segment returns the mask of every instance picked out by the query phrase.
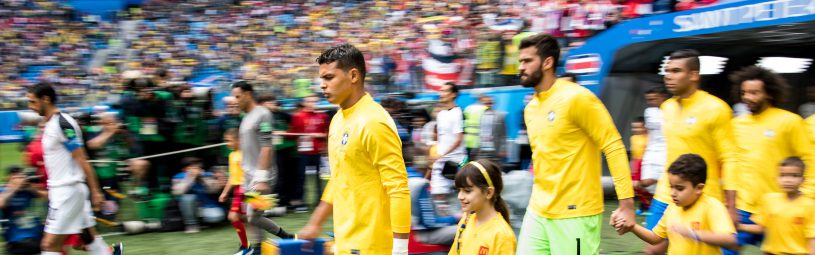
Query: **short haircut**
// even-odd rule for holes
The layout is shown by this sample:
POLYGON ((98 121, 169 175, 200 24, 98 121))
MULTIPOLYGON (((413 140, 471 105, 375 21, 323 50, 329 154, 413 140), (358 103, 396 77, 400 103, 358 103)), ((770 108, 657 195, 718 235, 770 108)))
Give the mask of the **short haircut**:
POLYGON ((631 121, 637 123, 645 123, 645 118, 643 116, 639 116, 633 119, 635 120, 631 121))
POLYGON ((142 78, 137 78, 128 80, 125 85, 126 89, 135 91, 143 89, 147 89, 156 87, 156 86, 152 79, 151 79, 144 77, 140 77, 142 78))
POLYGON ((700 71, 700 62, 699 58, 700 54, 698 51, 691 49, 681 49, 670 53, 669 60, 687 59, 686 63, 687 67, 690 71, 700 71))
POLYGON ((366 72, 365 60, 362 52, 352 45, 346 43, 344 44, 336 45, 322 52, 320 56, 316 60, 319 65, 337 63, 336 67, 346 72, 350 71, 352 69, 357 69, 361 74, 361 80, 365 80, 366 72))
POLYGON ((459 94, 459 86, 457 85, 453 82, 448 81, 443 85, 448 86, 448 84, 451 88, 451 91, 449 92, 459 94))
POLYGON ((231 86, 232 89, 237 88, 238 88, 243 92, 250 92, 250 93, 254 99, 255 95, 253 87, 249 82, 241 80, 241 81, 234 82, 231 86))
POLYGON ((669 98, 670 94, 664 86, 654 86, 645 91, 645 94, 660 94, 669 98))
POLYGON ((729 77, 740 97, 741 85, 743 82, 751 80, 759 80, 763 82, 763 89, 769 96, 769 101, 772 106, 777 106, 781 103, 785 102, 786 98, 786 93, 789 89, 789 85, 782 76, 762 67, 754 66, 747 66, 732 74, 729 77))
POLYGON ((273 94, 269 93, 265 93, 258 96, 257 101, 257 103, 262 104, 266 102, 276 102, 276 98, 273 94))
POLYGON ((781 162, 780 166, 790 166, 797 167, 801 170, 802 174, 806 170, 806 166, 804 162, 800 157, 794 156, 793 157, 789 157, 785 159, 781 162))
POLYGON ((229 136, 234 138, 238 138, 239 136, 238 129, 236 128, 229 128, 231 129, 227 129, 224 133, 224 136, 229 136))
POLYGON ((56 104, 58 100, 56 93, 53 87, 50 83, 46 82, 40 82, 29 88, 28 92, 34 95, 37 99, 42 99, 45 97, 49 97, 52 104, 56 104))
POLYGON ((15 174, 23 172, 23 168, 19 166, 15 165, 14 165, 7 167, 7 171, 9 175, 15 174))
POLYGON ((705 183, 707 178, 707 166, 703 158, 696 154, 684 154, 678 157, 669 167, 667 171, 671 174, 676 175, 685 180, 690 181, 694 185, 701 183, 705 183))
POLYGON ((558 43, 556 39, 550 35, 544 33, 540 33, 535 35, 529 36, 523 39, 520 44, 519 50, 524 49, 530 47, 536 46, 537 54, 543 62, 547 57, 552 57, 554 61, 553 65, 553 69, 556 69, 560 56, 560 48, 558 43))
POLYGON ((184 168, 189 167, 193 165, 201 165, 202 163, 201 159, 200 159, 196 157, 186 157, 181 160, 181 167, 184 168))

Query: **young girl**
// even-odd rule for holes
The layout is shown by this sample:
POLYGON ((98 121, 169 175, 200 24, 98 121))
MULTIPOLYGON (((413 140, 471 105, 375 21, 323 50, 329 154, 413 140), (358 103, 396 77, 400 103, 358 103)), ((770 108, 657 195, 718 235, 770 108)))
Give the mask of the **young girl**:
POLYGON ((241 168, 241 162, 242 156, 239 142, 237 129, 231 128, 224 133, 224 140, 228 148, 232 150, 228 157, 229 173, 229 180, 227 184, 224 188, 219 198, 219 202, 225 202, 230 191, 232 191, 233 196, 228 218, 236 230, 241 244, 239 254, 251 254, 252 251, 249 247, 244 224, 245 219, 243 216, 245 213, 242 206, 243 200, 243 192, 241 188, 244 174, 241 168))
POLYGON ((506 204, 500 196, 503 186, 500 167, 491 161, 483 160, 472 161, 461 168, 455 177, 455 185, 458 191, 458 198, 465 214, 459 223, 459 227, 452 247, 449 253, 450 255, 471 254, 486 255, 515 254, 516 246, 516 238, 513 231, 508 222, 509 212, 506 204))

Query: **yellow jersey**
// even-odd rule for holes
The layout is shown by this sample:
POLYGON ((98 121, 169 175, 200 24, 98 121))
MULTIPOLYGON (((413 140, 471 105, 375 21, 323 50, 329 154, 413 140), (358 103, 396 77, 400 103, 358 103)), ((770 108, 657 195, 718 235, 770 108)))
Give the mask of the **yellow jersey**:
POLYGON ((605 154, 614 182, 618 199, 633 198, 633 191, 628 160, 622 140, 607 110, 599 99, 587 89, 575 83, 558 79, 550 89, 536 94, 526 107, 524 113, 531 148, 535 174, 533 189, 530 200, 530 209, 542 217, 552 219, 569 218, 596 215, 602 213, 604 208, 601 180, 601 151, 605 154))
POLYGON ((242 154, 240 150, 236 150, 229 153, 228 160, 229 185, 242 185, 244 177, 244 172, 241 166, 242 154))
MULTIPOLYGON (((777 181, 780 162, 790 156, 798 156, 805 160, 807 165, 813 165, 813 153, 804 121, 796 114, 775 107, 771 107, 758 114, 752 115, 742 115, 732 120, 735 140, 738 171, 737 208, 751 213, 755 212, 759 200, 764 194, 782 191, 777 181)), ((810 183, 815 180, 811 175, 812 171, 807 171, 806 179, 810 183)), ((809 184, 804 186, 807 194, 813 194, 809 184)))
POLYGON ((706 232, 720 234, 731 234, 735 235, 736 230, 729 215, 727 210, 722 202, 710 196, 704 194, 699 197, 695 203, 688 208, 680 207, 674 204, 670 204, 658 224, 653 230, 655 234, 664 239, 667 238, 670 244, 668 250, 668 255, 683 255, 687 254, 704 255, 722 254, 722 248, 688 238, 669 230, 669 228, 676 225, 687 228, 691 228, 695 231, 706 232))
POLYGON ((499 213, 487 222, 479 226, 476 225, 476 213, 472 213, 467 217, 462 218, 458 224, 459 228, 454 242, 448 255, 514 255, 516 251, 516 238, 513 230, 503 217, 499 213), (460 229, 462 225, 467 226, 462 230, 460 229))
POLYGON ((815 114, 812 114, 814 115, 810 116, 805 120, 807 124, 811 140, 813 144, 814 147, 815 145, 815 114))
POLYGON ((750 219, 759 225, 764 226, 765 232, 765 237, 762 246, 762 251, 773 254, 809 254, 808 239, 815 238, 815 211, 811 210, 815 207, 815 200, 805 196, 800 196, 795 199, 790 201, 785 193, 770 193, 764 195, 760 200, 760 206, 750 219))
POLYGON ((644 134, 640 134, 642 135, 633 135, 630 137, 631 151, 631 155, 632 159, 642 159, 645 151, 648 140, 648 136, 644 134))
MULTIPOLYGON (((723 189, 736 190, 736 181, 728 178, 734 178, 734 174, 728 174, 735 166, 734 146, 731 126, 732 110, 724 101, 699 89, 687 98, 681 100, 677 97, 670 98, 661 105, 663 116, 663 132, 666 140, 667 150, 666 170, 680 155, 691 153, 697 154, 703 158, 707 165, 707 179, 704 190, 705 194, 720 200, 724 201, 723 189)), ((668 179, 668 174, 662 174, 658 182, 654 199, 667 203, 672 201, 668 179)))
POLYGON ((410 233, 411 207, 406 170, 402 155, 401 141, 398 135, 394 122, 388 113, 367 94, 353 106, 337 112, 331 121, 328 137, 329 160, 331 176, 322 197, 323 201, 333 205, 333 217, 335 236, 335 245, 337 254, 388 254, 392 253, 393 233, 410 233))

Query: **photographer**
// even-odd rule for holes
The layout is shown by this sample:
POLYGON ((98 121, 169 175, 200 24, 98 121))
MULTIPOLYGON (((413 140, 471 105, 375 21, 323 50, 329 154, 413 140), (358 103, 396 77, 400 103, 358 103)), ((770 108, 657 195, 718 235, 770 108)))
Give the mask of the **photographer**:
MULTIPOLYGON (((121 192, 117 175, 117 170, 120 166, 119 161, 123 160, 131 156, 131 148, 135 147, 135 142, 132 136, 116 118, 115 113, 109 112, 105 112, 100 114, 99 118, 88 134, 91 138, 86 144, 91 159, 99 161, 93 162, 93 166, 99 180, 101 186, 105 191, 105 200, 102 210, 102 214, 97 216, 109 221, 115 221, 119 200, 114 194, 121 192)), ((136 174, 137 178, 142 175, 136 174)))
POLYGON ((207 171, 202 168, 202 163, 200 159, 188 157, 183 159, 181 163, 183 167, 182 172, 173 177, 173 183, 172 187, 173 195, 177 197, 186 228, 186 233, 195 233, 199 232, 198 217, 202 217, 206 223, 217 223, 224 219, 225 213, 223 209, 217 201, 217 196, 223 188, 226 183, 226 179, 207 171), (197 215, 199 211, 201 215, 197 215))
POLYGON ((41 220, 37 217, 29 214, 28 209, 34 206, 34 198, 47 196, 46 190, 34 188, 28 180, 36 178, 27 176, 20 167, 13 166, 9 168, 9 178, 7 183, 4 187, 0 188, 0 209, 2 216, 4 232, 3 237, 6 243, 6 251, 9 254, 40 254, 40 240, 42 239, 43 225, 41 220))

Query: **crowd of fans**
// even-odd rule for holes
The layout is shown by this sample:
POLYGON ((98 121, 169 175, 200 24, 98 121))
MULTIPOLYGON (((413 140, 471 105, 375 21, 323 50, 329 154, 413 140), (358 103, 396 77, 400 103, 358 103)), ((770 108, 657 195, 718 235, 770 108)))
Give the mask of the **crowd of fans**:
POLYGON ((580 1, 476 1, 470 2, 398 1, 328 2, 313 0, 290 3, 259 1, 195 1, 151 0, 139 7, 120 11, 115 21, 86 18, 62 3, 42 0, 7 0, 1 2, 2 31, 0 78, 3 102, 2 109, 22 108, 21 88, 39 79, 59 83, 64 96, 77 96, 66 102, 100 103, 110 100, 109 94, 122 93, 120 74, 128 70, 136 70, 180 82, 188 82, 202 73, 219 72, 238 78, 257 81, 262 88, 282 98, 301 97, 311 94, 316 78, 313 60, 322 48, 347 41, 367 53, 369 79, 373 91, 384 92, 408 90, 418 91, 430 84, 434 89, 440 87, 424 77, 425 72, 437 72, 427 58, 446 64, 455 63, 456 75, 446 80, 466 85, 488 86, 514 84, 516 36, 527 32, 546 32, 559 37, 565 48, 580 45, 583 40, 625 19, 707 5, 714 1, 618 1, 602 0, 580 1), (109 54, 101 65, 89 68, 89 61, 98 49, 121 44, 123 48, 109 54), (138 21, 135 29, 122 34, 119 21, 138 21))

